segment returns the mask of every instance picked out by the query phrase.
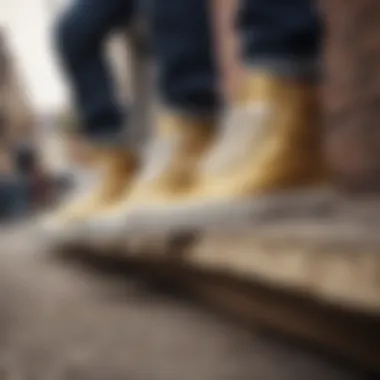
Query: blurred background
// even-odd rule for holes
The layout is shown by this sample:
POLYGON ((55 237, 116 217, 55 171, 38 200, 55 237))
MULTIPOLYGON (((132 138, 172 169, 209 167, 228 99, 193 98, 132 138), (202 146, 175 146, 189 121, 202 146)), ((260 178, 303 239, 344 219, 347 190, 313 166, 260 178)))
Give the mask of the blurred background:
MULTIPOLYGON (((88 181, 88 175, 74 175, 85 149, 78 139, 69 137, 69 131, 75 128, 76 121, 66 86, 60 73, 53 48, 52 33, 52 25, 58 14, 67 4, 67 0, 2 0, 0 4, 0 58, 1 62, 0 83, 1 107, 0 111, 1 129, 0 164, 0 215, 2 219, 23 215, 35 207, 50 202, 60 188, 65 187, 75 177, 79 181, 88 181)), ((125 67, 128 58, 123 37, 115 36, 114 41, 110 41, 110 59, 119 78, 118 82, 121 98, 128 96, 128 86, 125 67)))
POLYGON ((0 3, 1 79, 1 124, 2 139, 0 168, 1 178, 0 214, 2 218, 18 216, 29 211, 31 207, 45 200, 50 182, 56 174, 56 170, 63 167, 60 146, 56 144, 56 132, 61 120, 70 117, 67 107, 67 100, 64 86, 57 70, 52 52, 50 37, 51 22, 60 5, 59 3, 40 0, 32 1, 6 1, 0 3), (54 152, 55 168, 46 166, 43 151, 54 152))

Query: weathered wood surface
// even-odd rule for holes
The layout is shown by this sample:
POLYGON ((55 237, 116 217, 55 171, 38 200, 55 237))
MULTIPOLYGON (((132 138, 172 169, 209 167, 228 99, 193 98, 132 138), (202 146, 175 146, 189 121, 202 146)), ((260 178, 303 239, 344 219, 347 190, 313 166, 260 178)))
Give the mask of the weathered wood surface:
MULTIPOLYGON (((380 314, 380 227, 380 205, 377 200, 351 199, 344 199, 333 193, 314 193, 301 199, 299 195, 262 199, 253 202, 231 205, 193 208, 180 206, 169 211, 165 208, 149 210, 138 221, 135 227, 125 231, 126 238, 119 255, 153 253, 160 255, 167 255, 173 252, 182 260, 220 272, 231 273, 238 277, 259 279, 263 282, 289 288, 329 302, 341 304, 349 308, 380 314)), ((115 252, 115 246, 110 246, 105 241, 102 250, 115 252)))
POLYGON ((295 197, 292 202, 269 202, 258 217, 257 207, 248 208, 240 206, 231 214, 231 207, 204 217, 192 220, 190 224, 161 224, 162 229, 154 229, 154 223, 141 235, 127 240, 124 247, 104 246, 96 252, 89 250, 89 255, 100 254, 107 260, 117 259, 128 265, 139 263, 144 267, 155 266, 156 270, 165 276, 174 277, 174 284, 184 283, 207 301, 233 313, 247 321, 257 321, 295 337, 302 339, 368 367, 377 368, 380 345, 380 259, 379 216, 380 206, 376 199, 344 199, 334 194, 320 193, 305 199, 304 204, 295 197), (214 282, 211 278, 228 279, 214 282), (301 208, 297 211, 296 203, 301 208))
MULTIPOLYGON (((113 265, 118 268, 133 268, 143 272, 150 278, 158 278, 163 279, 175 288, 185 289, 220 313, 228 315, 245 326, 271 330, 282 334, 293 342, 301 342, 330 355, 343 359, 368 370, 380 373, 379 359, 380 319, 371 313, 356 312, 340 305, 339 302, 330 302, 312 297, 305 292, 295 292, 277 284, 271 284, 250 273, 246 278, 236 271, 220 270, 213 265, 206 265, 196 259, 192 261, 182 260, 177 256, 178 252, 173 251, 171 255, 161 256, 151 251, 143 255, 115 256, 96 256, 96 262, 101 265, 113 265)), ((89 257, 88 252, 71 252, 74 257, 89 257)), ((95 257, 91 251, 91 261, 95 257)), ((230 251, 231 256, 236 252, 230 251)))
POLYGON ((206 271, 193 277, 186 282, 186 286, 195 294, 209 304, 221 311, 228 314, 249 326, 258 325, 272 329, 295 341, 305 342, 325 352, 347 360, 380 374, 379 358, 380 352, 379 342, 380 338, 380 319, 365 317, 353 314, 348 314, 345 310, 335 307, 326 307, 326 304, 316 302, 308 297, 297 297, 293 294, 263 285, 259 282, 237 282, 235 277, 226 278, 211 275, 206 271))

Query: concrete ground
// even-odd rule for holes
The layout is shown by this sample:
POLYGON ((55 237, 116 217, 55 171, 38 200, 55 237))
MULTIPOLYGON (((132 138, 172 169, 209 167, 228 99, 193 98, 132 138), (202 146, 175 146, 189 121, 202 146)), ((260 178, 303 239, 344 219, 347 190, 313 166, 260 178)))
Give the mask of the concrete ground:
POLYGON ((213 314, 193 303, 150 288, 135 278, 115 278, 94 273, 55 260, 45 253, 40 241, 33 240, 25 231, 3 227, 0 234, 0 380, 226 380, 352 380, 367 379, 365 375, 348 369, 315 354, 265 336, 252 334, 213 314))

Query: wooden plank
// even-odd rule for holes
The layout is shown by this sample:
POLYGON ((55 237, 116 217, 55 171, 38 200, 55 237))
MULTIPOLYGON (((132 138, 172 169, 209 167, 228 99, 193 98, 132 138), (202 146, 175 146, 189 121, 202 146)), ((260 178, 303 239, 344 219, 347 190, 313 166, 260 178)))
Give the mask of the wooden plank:
POLYGON ((70 252, 76 260, 81 257, 102 270, 106 267, 118 273, 129 272, 137 272, 149 279, 162 281, 172 287, 188 292, 217 312, 232 317, 236 322, 256 331, 262 329, 279 333, 292 342, 297 342, 348 362, 371 372, 380 373, 380 364, 378 360, 380 353, 380 319, 370 314, 347 312, 347 309, 292 292, 257 280, 238 278, 232 274, 218 273, 212 268, 202 267, 196 263, 190 263, 179 260, 174 256, 160 256, 152 254, 118 257, 113 261, 108 257, 94 256, 82 251, 80 255, 70 252))
MULTIPOLYGON (((375 366, 379 353, 380 278, 379 202, 371 199, 361 200, 324 197, 310 198, 303 203, 296 197, 278 202, 254 203, 250 210, 241 205, 229 214, 232 209, 218 209, 197 225, 205 211, 198 215, 195 210, 193 224, 183 225, 177 230, 153 228, 155 223, 128 238, 123 247, 102 248, 107 262, 117 255, 118 263, 137 267, 143 272, 146 268, 151 278, 154 273, 174 280, 174 287, 183 284, 208 302, 236 315, 250 323, 259 323, 343 357, 368 368, 380 370, 375 366), (324 206, 319 211, 317 206, 324 206)), ((170 221, 168 214, 165 223, 170 221)))
MULTIPOLYGON (((140 214, 136 225, 126 231, 125 245, 118 250, 119 255, 148 255, 169 256, 208 269, 246 279, 258 279, 264 283, 306 294, 329 303, 339 304, 349 309, 368 311, 380 314, 380 238, 379 229, 380 202, 372 200, 347 200, 334 196, 306 194, 304 198, 289 194, 283 197, 262 199, 234 205, 217 205, 213 208, 193 207, 180 205, 176 208, 147 209, 145 214, 140 214)), ((106 245, 102 248, 106 252, 116 252, 116 247, 106 245)))
MULTIPOLYGON (((334 230, 334 226, 319 226, 305 225, 279 225, 260 229, 246 228, 231 230, 208 232, 186 253, 185 260, 203 268, 207 268, 214 271, 231 274, 239 278, 250 279, 258 279, 265 283, 288 289, 352 309, 380 313, 380 264, 379 245, 370 241, 363 245, 360 240, 348 239, 338 239, 336 235, 330 233, 334 230)), ((342 227, 342 236, 345 231, 342 227)))
POLYGON ((260 326, 274 330, 288 338, 314 347, 334 356, 347 360, 352 364, 361 366, 368 370, 380 373, 380 366, 378 358, 380 357, 380 320, 346 313, 338 308, 330 308, 325 305, 303 297, 298 297, 293 294, 263 286, 259 283, 250 283, 238 282, 233 278, 216 277, 203 273, 186 280, 184 275, 179 281, 186 282, 186 286, 197 296, 221 312, 229 314, 237 320, 256 329, 260 326))

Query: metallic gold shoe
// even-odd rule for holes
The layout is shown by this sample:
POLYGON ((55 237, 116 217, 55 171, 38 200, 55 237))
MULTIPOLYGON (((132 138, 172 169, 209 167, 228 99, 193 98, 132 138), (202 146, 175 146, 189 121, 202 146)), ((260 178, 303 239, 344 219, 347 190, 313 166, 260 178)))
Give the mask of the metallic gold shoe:
POLYGON ((157 125, 157 129, 151 143, 147 148, 147 153, 143 159, 141 170, 136 176, 132 185, 131 192, 126 194, 124 205, 128 207, 135 204, 154 204, 158 202, 170 202, 185 195, 195 184, 199 165, 210 147, 214 138, 215 126, 214 118, 193 117, 170 114, 165 114, 160 117, 157 125))
POLYGON ((138 213, 157 207, 170 205, 187 196, 197 183, 199 166, 212 145, 215 134, 216 121, 214 117, 193 117, 171 114, 164 114, 159 117, 156 130, 151 142, 147 147, 147 154, 144 155, 140 172, 136 176, 131 187, 131 191, 126 193, 123 199, 103 213, 98 215, 90 221, 88 225, 90 231, 99 229, 99 233, 104 235, 107 230, 113 236, 119 235, 123 229, 125 218, 129 215, 131 210, 138 213))
POLYGON ((42 228, 53 240, 62 238, 64 241, 76 235, 77 227, 88 218, 90 218, 111 206, 127 193, 136 168, 137 162, 135 155, 130 152, 124 151, 120 149, 107 149, 96 150, 93 160, 93 165, 99 172, 99 177, 96 185, 82 194, 75 194, 55 211, 50 215, 43 217, 40 223, 42 228))
POLYGON ((253 73, 247 78, 248 90, 244 107, 240 109, 240 118, 228 120, 225 131, 204 163, 198 188, 194 188, 194 197, 199 198, 232 200, 252 197, 259 194, 266 194, 284 190, 319 184, 325 181, 326 173, 322 156, 321 143, 322 132, 320 125, 319 105, 315 86, 279 78, 263 73, 253 73))

